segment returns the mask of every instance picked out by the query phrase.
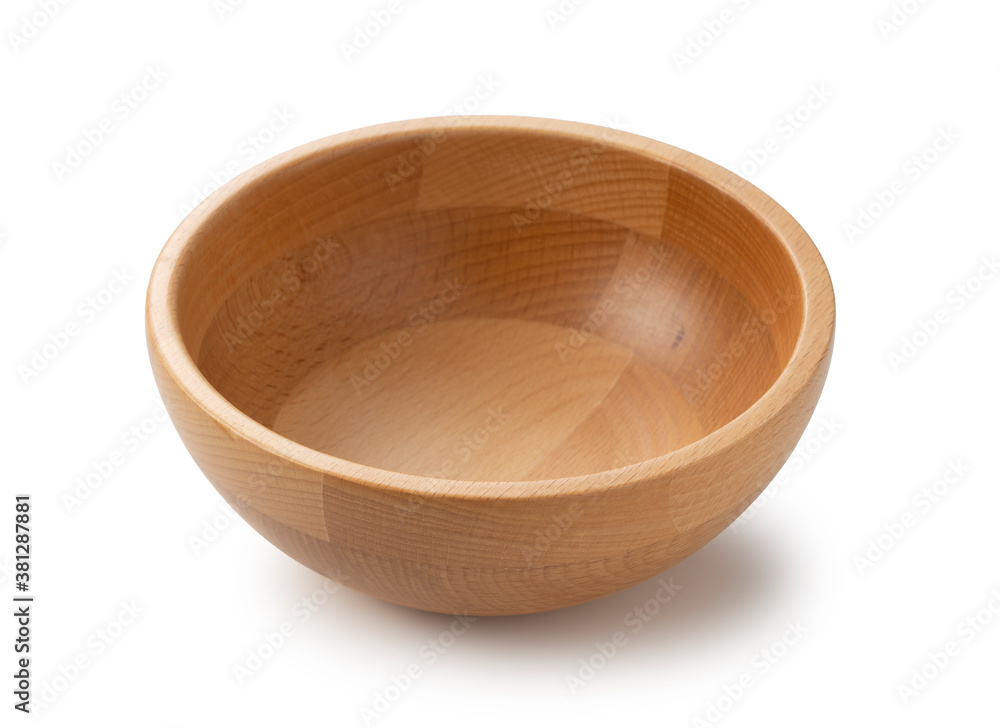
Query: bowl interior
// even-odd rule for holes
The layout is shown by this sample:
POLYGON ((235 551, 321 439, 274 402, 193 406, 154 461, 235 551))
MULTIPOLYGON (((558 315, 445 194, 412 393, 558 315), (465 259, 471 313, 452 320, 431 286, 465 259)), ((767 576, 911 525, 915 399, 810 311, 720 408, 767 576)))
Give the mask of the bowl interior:
POLYGON ((535 480, 599 472, 650 459, 692 443, 740 415, 774 383, 792 356, 803 321, 802 283, 787 249, 761 217, 715 184, 663 156, 616 144, 613 132, 577 134, 498 128, 444 128, 434 132, 393 134, 316 147, 253 178, 206 217, 186 246, 175 284, 177 320, 185 345, 208 382, 243 413, 287 438, 346 460, 401 473, 466 480, 535 480))

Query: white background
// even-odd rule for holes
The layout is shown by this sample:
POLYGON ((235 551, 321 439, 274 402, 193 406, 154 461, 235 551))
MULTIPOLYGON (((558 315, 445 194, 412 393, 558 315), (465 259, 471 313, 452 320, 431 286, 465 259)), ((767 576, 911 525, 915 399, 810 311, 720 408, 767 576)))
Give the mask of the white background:
MULTIPOLYGON (((906 2, 905 22, 887 29, 893 2, 767 0, 669 3, 590 0, 559 18, 552 3, 400 0, 400 11, 349 63, 342 45, 389 2, 246 1, 224 13, 210 0, 163 3, 6 1, 2 10, 0 200, 4 476, 0 558, 5 603, 13 595, 13 493, 33 495, 34 694, 51 700, 35 712, 44 725, 272 725, 277 721, 329 726, 365 725, 362 709, 378 710, 377 695, 395 698, 371 723, 384 726, 547 725, 997 725, 1000 651, 998 443, 1000 279, 981 260, 997 255, 999 7, 985 0, 906 2), (459 103, 465 112, 541 116, 615 125, 687 149, 746 175, 789 210, 812 235, 830 267, 838 302, 837 340, 829 381, 800 449, 748 516, 669 573, 599 601, 547 614, 477 620, 431 663, 427 656, 453 618, 400 608, 330 584, 280 552, 229 512, 159 414, 142 331, 145 285, 156 254, 200 189, 232 163, 240 169, 312 139, 374 123, 448 113, 459 103), (660 577, 682 588, 633 634, 624 619, 656 594, 660 577), (924 684, 912 676, 951 640, 957 653, 924 684), (250 156, 248 138, 261 135, 276 111, 295 117, 250 156), (595 647, 620 629, 629 639, 604 665, 595 647), (844 227, 874 203, 876 219, 860 235, 844 227), (574 692, 566 676, 581 676, 581 660, 600 666, 574 692), (392 681, 416 662, 421 675, 400 692, 392 681), (31 362, 53 340, 66 344, 38 367, 31 362), (882 215, 876 204, 896 182, 897 195, 882 215), (943 322, 927 336, 920 327, 941 309, 943 322), (729 22, 693 41, 725 9, 729 22), (276 650, 266 640, 285 623, 288 634, 276 650), (106 131, 91 149, 83 143, 104 120, 106 131), (804 120, 792 133, 784 117, 797 111, 804 120), (101 293, 117 273, 129 283, 101 293), (923 686, 905 701, 899 687, 923 686), (793 641, 788 621, 807 630, 793 641), (98 488, 76 491, 89 475, 98 488), (240 681, 236 667, 257 666, 240 681)), ((3 725, 13 714, 13 617, 2 624, 3 725)))

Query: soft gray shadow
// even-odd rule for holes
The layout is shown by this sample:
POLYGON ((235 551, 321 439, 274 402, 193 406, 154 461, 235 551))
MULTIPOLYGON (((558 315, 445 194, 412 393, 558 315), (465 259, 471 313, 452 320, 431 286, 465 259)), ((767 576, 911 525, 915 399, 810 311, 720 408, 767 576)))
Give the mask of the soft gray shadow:
MULTIPOLYGON (((463 641, 486 646, 496 658, 516 653, 521 659, 569 651, 570 655, 608 639, 617 629, 631 634, 624 617, 654 598, 661 579, 670 579, 682 589, 641 627, 641 639, 630 640, 629 652, 641 653, 646 650, 661 653, 665 647, 685 651, 741 631, 769 609, 778 611, 790 588, 800 576, 801 564, 786 550, 790 547, 763 528, 736 532, 726 531, 691 557, 647 581, 595 601, 550 612, 504 617, 480 617, 463 641)), ((450 628, 454 616, 420 611, 386 603, 363 594, 346 589, 315 619, 335 621, 349 620, 358 630, 406 639, 425 639, 450 628)))

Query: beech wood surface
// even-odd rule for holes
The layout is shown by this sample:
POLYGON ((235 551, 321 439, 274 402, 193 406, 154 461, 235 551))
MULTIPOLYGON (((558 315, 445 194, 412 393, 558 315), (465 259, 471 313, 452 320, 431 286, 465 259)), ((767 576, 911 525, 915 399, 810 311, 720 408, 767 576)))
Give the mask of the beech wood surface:
POLYGON ((807 234, 777 203, 739 177, 688 152, 624 132, 577 123, 517 117, 447 117, 386 124, 322 139, 277 156, 223 186, 181 223, 155 264, 147 296, 147 339, 156 382, 184 444, 219 492, 255 529, 296 560, 348 586, 395 603, 440 612, 493 615, 543 611, 593 599, 654 576, 710 541, 747 507, 779 470, 805 429, 827 374, 834 335, 834 296, 825 264, 807 234))

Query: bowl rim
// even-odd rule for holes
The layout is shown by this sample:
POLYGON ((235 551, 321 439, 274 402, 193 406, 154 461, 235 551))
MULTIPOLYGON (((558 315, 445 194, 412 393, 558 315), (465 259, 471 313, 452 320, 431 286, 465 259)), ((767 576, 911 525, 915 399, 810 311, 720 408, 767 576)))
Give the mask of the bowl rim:
POLYGON ((153 267, 147 291, 145 321, 150 352, 185 395, 221 427, 271 454, 318 474, 403 495, 450 497, 474 500, 543 499, 592 493, 616 487, 661 479, 733 447, 779 416, 810 385, 832 346, 835 326, 834 292, 826 264, 811 238, 789 213, 760 189, 736 174, 691 152, 634 133, 586 123, 525 116, 455 116, 389 122, 339 133, 295 147, 254 166, 221 186, 184 218, 166 242, 153 267), (183 268, 188 243, 213 216, 246 189, 328 150, 410 138, 418 139, 443 131, 529 132, 557 136, 578 141, 600 143, 685 170, 739 202, 755 215, 784 247, 798 275, 803 293, 803 321, 793 353, 776 380, 753 404, 728 422, 692 443, 650 459, 606 471, 539 480, 495 481, 446 479, 392 471, 349 461, 308 447, 275 432, 250 417, 226 399, 207 381, 185 347, 177 319, 178 270, 183 268))

